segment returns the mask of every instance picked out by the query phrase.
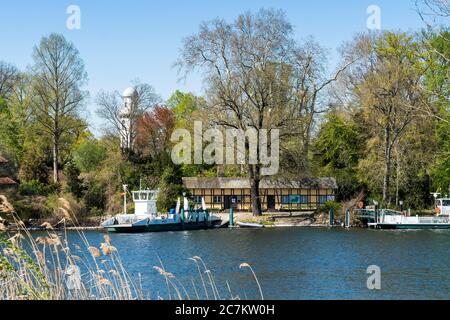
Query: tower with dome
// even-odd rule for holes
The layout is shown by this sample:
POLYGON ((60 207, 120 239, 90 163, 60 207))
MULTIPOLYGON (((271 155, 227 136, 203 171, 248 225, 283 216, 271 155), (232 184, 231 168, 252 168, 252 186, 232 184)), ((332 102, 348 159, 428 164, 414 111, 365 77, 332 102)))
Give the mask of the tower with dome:
POLYGON ((120 130, 121 146, 122 149, 131 149, 133 144, 132 133, 132 119, 134 108, 135 97, 137 93, 134 87, 130 87, 124 90, 122 95, 123 103, 122 109, 120 110, 119 115, 121 126, 120 130))

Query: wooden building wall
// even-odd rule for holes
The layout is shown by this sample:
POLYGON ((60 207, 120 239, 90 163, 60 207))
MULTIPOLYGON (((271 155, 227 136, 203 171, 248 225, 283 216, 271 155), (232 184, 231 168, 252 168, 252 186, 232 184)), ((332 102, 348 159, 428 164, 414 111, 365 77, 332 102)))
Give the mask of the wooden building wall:
MULTIPOLYGON (((263 210, 278 210, 282 211, 303 210, 314 210, 327 201, 334 200, 335 193, 333 189, 290 189, 284 188, 282 189, 261 189, 260 192, 263 210), (293 200, 299 198, 295 196, 300 196, 300 202, 298 203, 286 200, 293 200)), ((225 210, 232 206, 237 210, 242 210, 244 211, 251 210, 251 202, 250 189, 191 189, 190 192, 195 202, 200 203, 202 197, 204 197, 206 204, 209 209, 225 210), (234 198, 235 203, 232 203, 234 198), (230 202, 228 206, 227 201, 230 202)))

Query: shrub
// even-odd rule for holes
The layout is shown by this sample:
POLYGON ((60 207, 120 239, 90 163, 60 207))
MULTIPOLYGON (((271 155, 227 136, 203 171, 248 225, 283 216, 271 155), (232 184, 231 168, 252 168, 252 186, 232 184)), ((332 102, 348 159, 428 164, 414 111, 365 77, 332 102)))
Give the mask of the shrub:
POLYGON ((45 189, 46 189, 44 184, 36 180, 32 180, 30 181, 22 182, 19 187, 19 192, 21 195, 28 196, 45 195, 46 191, 45 189))
POLYGON ((162 175, 161 180, 159 187, 159 191, 157 199, 157 206, 158 211, 163 212, 167 212, 171 208, 175 207, 176 202, 178 197, 180 197, 183 193, 187 193, 187 190, 184 186, 182 180, 182 173, 179 167, 167 167, 164 171, 162 175))
POLYGON ((330 209, 333 209, 333 211, 335 214, 339 213, 342 209, 342 204, 338 202, 334 201, 328 201, 319 207, 318 212, 321 213, 326 213, 330 211, 330 209))
POLYGON ((45 196, 49 194, 56 193, 60 191, 60 186, 61 185, 52 183, 53 184, 45 184, 36 180, 29 180, 31 181, 26 181, 21 183, 19 186, 19 194, 25 196, 45 196))

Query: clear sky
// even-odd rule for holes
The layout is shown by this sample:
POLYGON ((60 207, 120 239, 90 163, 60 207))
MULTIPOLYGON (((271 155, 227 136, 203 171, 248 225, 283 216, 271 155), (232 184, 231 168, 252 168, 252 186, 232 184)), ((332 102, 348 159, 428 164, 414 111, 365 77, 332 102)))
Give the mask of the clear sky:
POLYGON ((350 40, 354 34, 367 30, 366 22, 369 16, 366 12, 369 5, 377 5, 381 10, 381 29, 386 30, 417 30, 424 25, 416 13, 413 0, 233 0, 163 0, 158 1, 128 0, 41 0, 37 1, 23 0, 0 0, 0 59, 14 64, 24 70, 31 62, 32 47, 39 42, 41 37, 52 32, 61 33, 76 45, 85 63, 89 78, 88 89, 91 95, 86 107, 90 114, 90 123, 94 132, 98 133, 99 120, 95 118, 95 107, 94 98, 99 90, 124 90, 134 78, 150 84, 163 99, 167 99, 176 89, 201 94, 203 86, 199 75, 188 77, 186 81, 179 82, 176 69, 172 67, 179 54, 183 37, 187 36, 197 31, 200 22, 218 17, 231 21, 239 14, 249 10, 256 11, 260 8, 279 8, 285 11, 289 20, 295 27, 295 34, 299 40, 311 35, 321 44, 330 49, 330 60, 332 66, 339 60, 336 51, 343 41, 350 40), (69 16, 66 12, 68 5, 78 5, 81 10, 81 30, 68 30, 65 22, 69 16))

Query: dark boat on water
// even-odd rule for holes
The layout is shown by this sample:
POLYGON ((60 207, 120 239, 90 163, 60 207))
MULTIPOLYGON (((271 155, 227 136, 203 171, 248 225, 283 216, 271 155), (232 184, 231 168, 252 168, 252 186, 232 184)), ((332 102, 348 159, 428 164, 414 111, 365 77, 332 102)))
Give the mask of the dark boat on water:
POLYGON ((124 212, 105 221, 100 225, 109 232, 128 233, 151 232, 173 231, 194 230, 207 229, 219 227, 222 221, 220 218, 209 213, 203 198, 201 208, 191 210, 187 198, 183 195, 183 208, 181 208, 181 203, 179 198, 176 208, 172 209, 170 213, 160 214, 157 211, 156 201, 158 190, 141 190, 132 192, 135 206, 135 210, 134 214, 126 214, 126 186, 124 186, 124 212))

